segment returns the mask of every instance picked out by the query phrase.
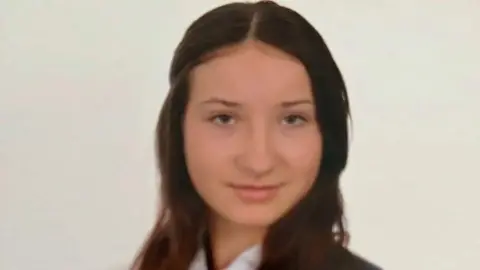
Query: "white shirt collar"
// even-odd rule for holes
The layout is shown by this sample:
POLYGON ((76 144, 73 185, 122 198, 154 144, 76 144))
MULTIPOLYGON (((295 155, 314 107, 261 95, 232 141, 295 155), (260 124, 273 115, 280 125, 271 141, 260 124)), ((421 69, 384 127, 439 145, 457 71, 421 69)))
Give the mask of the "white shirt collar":
MULTIPOLYGON (((246 250, 235 259, 225 270, 251 270, 255 269, 259 266, 261 258, 261 246, 254 246, 246 250)), ((206 260, 205 252, 202 248, 196 255, 194 259, 189 268, 189 270, 208 270, 206 260)))

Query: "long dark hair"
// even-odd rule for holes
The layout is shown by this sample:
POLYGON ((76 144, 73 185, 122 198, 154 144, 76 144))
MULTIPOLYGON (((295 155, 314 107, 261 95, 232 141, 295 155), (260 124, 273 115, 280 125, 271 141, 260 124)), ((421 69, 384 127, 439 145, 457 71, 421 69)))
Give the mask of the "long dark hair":
POLYGON ((260 270, 296 269, 331 269, 327 266, 335 256, 335 251, 344 246, 347 236, 345 225, 342 197, 339 187, 339 176, 346 166, 348 153, 348 128, 350 112, 345 83, 333 58, 322 37, 309 22, 296 12, 271 1, 261 1, 254 3, 231 3, 216 8, 199 17, 186 31, 174 54, 169 75, 170 89, 160 114, 156 132, 156 148, 161 179, 161 212, 151 233, 134 263, 132 270, 186 270, 194 257, 205 229, 207 207, 192 185, 185 163, 182 126, 184 112, 189 96, 189 74, 194 67, 206 61, 219 49, 241 43, 247 40, 256 40, 277 48, 293 56, 303 63, 309 75, 316 107, 316 115, 323 139, 323 155, 317 178, 310 191, 294 208, 271 227, 264 241, 260 270))

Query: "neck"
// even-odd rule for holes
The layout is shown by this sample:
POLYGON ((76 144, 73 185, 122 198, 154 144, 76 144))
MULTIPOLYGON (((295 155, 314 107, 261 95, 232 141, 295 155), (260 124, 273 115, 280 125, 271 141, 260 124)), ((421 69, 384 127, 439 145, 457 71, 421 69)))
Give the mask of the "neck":
POLYGON ((263 227, 250 226, 235 224, 219 217, 214 217, 210 222, 209 228, 212 252, 216 269, 222 269, 227 267, 242 253, 249 248, 256 245, 261 244, 266 233, 267 229, 263 227))

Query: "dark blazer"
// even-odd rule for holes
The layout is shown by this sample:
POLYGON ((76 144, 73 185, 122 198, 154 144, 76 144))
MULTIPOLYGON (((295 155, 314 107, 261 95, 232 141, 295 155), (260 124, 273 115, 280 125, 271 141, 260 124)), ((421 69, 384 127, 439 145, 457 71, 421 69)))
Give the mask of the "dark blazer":
MULTIPOLYGON (((368 261, 359 255, 355 254, 348 249, 344 247, 338 247, 333 249, 331 254, 328 256, 326 269, 325 266, 320 267, 321 270, 384 270, 373 263, 368 261)), ((213 262, 213 258, 208 238, 206 238, 204 244, 207 267, 207 269, 214 269, 213 262)))
POLYGON ((346 249, 341 250, 341 255, 338 259, 337 263, 333 264, 335 265, 334 269, 337 270, 383 270, 382 268, 369 261, 358 255, 346 249))

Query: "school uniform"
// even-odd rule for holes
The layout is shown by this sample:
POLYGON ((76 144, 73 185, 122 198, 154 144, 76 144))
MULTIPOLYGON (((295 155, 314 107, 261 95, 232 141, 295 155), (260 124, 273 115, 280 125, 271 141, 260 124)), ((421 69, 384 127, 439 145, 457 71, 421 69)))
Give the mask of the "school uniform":
MULTIPOLYGON (((261 258, 261 246, 255 246, 248 249, 241 254, 226 268, 220 270, 255 270, 259 266, 261 258)), ((345 264, 341 266, 340 265, 338 270, 382 270, 381 268, 356 255, 345 249, 344 251, 347 262, 343 263, 345 264)), ((198 251, 193 261, 190 266, 189 270, 210 270, 207 253, 204 249, 200 249, 202 250, 198 251)))

